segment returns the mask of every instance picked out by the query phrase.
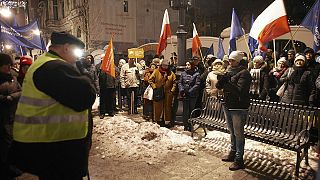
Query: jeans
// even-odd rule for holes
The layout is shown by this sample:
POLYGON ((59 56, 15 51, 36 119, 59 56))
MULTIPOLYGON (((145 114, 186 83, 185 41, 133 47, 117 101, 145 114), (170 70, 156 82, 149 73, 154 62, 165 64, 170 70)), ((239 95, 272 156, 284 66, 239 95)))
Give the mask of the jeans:
POLYGON ((223 105, 225 117, 227 123, 228 129, 230 133, 231 139, 231 151, 236 151, 236 159, 243 160, 245 142, 244 131, 244 127, 246 120, 248 112, 249 111, 244 109, 238 110, 230 110, 224 106, 223 105))
POLYGON ((190 123, 189 125, 188 120, 190 117, 192 110, 194 110, 196 105, 197 99, 197 97, 184 97, 183 102, 183 124, 185 128, 189 128, 190 127, 190 123))

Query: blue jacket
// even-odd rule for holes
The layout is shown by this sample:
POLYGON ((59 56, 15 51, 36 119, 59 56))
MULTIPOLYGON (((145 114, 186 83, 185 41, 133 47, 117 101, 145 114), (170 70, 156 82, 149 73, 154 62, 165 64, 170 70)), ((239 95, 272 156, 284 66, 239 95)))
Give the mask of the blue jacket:
POLYGON ((199 95, 200 85, 200 75, 198 71, 194 70, 187 70, 183 72, 182 72, 178 83, 179 93, 185 93, 185 96, 192 97, 196 97, 199 95))

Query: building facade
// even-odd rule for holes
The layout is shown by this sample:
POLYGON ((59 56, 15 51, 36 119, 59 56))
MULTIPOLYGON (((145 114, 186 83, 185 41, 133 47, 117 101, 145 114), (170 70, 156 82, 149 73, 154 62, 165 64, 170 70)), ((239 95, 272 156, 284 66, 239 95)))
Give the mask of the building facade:
POLYGON ((137 47, 140 45, 151 42, 157 42, 159 39, 164 11, 165 9, 169 10, 172 32, 175 33, 178 22, 178 16, 177 12, 169 8, 169 4, 167 0, 29 0, 29 12, 30 19, 38 19, 42 35, 47 43, 50 38, 50 34, 54 31, 66 31, 74 35, 86 43, 86 49, 90 52, 97 49, 103 49, 113 35, 113 41, 116 52, 126 52, 128 48, 137 47))

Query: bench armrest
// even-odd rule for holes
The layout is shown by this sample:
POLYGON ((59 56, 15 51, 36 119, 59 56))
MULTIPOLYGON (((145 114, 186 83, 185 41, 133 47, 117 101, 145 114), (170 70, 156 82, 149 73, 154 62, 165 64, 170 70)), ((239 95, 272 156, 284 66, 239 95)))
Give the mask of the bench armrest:
POLYGON ((309 131, 310 130, 306 129, 304 130, 303 130, 298 134, 297 145, 300 146, 301 138, 304 138, 302 142, 304 143, 309 141, 309 135, 310 137, 309 132, 309 131))
POLYGON ((193 117, 195 112, 200 111, 202 111, 206 109, 207 108, 201 109, 202 108, 197 108, 193 110, 192 111, 190 115, 190 118, 196 118, 194 117, 193 117))

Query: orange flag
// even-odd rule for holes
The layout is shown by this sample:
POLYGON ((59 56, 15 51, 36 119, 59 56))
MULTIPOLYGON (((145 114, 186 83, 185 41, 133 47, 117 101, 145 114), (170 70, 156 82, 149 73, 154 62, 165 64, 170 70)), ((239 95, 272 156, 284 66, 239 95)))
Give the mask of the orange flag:
POLYGON ((106 51, 106 52, 101 65, 101 69, 102 71, 107 73, 113 77, 115 77, 115 71, 114 56, 113 47, 112 38, 111 38, 107 48, 106 51))

